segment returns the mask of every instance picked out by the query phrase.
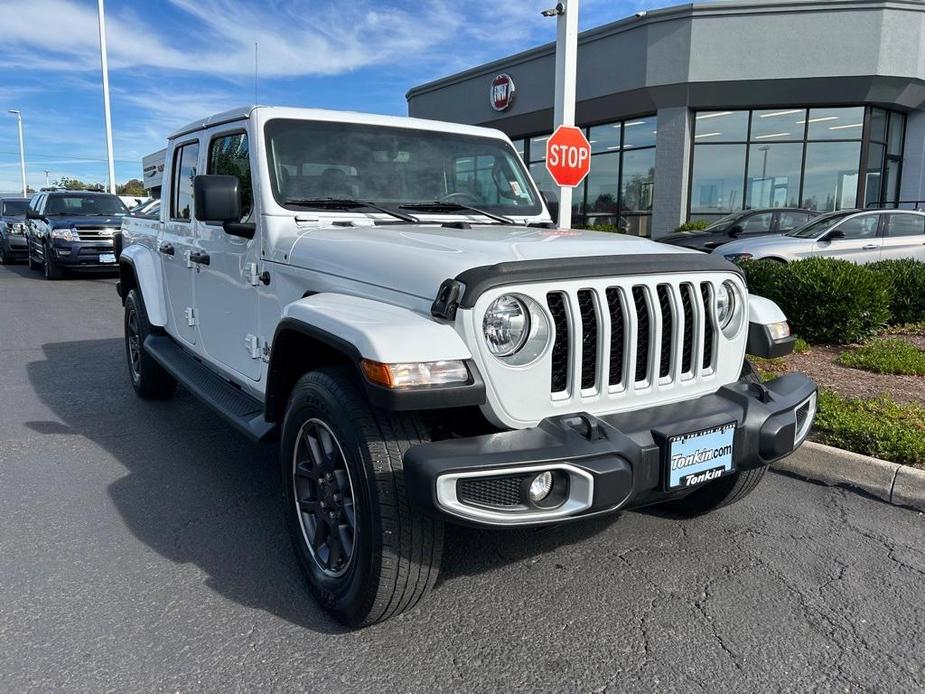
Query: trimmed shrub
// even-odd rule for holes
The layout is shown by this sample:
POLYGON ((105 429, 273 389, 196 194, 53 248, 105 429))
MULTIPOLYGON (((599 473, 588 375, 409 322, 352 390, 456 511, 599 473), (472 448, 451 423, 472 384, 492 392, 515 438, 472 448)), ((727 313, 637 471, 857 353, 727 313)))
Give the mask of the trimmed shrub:
POLYGON ((698 231, 706 229, 710 224, 710 222, 702 220, 698 220, 694 221, 689 221, 676 228, 674 232, 693 231, 698 231))
POLYGON ((925 321, 925 262, 908 259, 880 261, 867 267, 883 275, 889 280, 891 287, 890 306, 893 324, 909 324, 925 321))
POLYGON ((786 265, 766 260, 742 262, 751 292, 775 301, 783 310, 795 332, 811 344, 849 344, 863 342, 878 333, 890 320, 890 281, 882 274, 847 261, 828 258, 811 258, 786 265))

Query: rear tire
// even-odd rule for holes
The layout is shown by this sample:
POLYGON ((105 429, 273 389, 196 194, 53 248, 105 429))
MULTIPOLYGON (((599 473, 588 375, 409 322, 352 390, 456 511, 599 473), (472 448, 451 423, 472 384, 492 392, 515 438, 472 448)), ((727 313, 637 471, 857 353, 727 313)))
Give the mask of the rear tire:
POLYGON ((145 351, 144 342, 148 335, 152 334, 153 329, 148 320, 145 309, 138 290, 133 288, 126 297, 124 322, 126 355, 129 373, 134 390, 142 399, 167 399, 175 393, 177 381, 145 351))
POLYGON ((295 386, 289 400, 282 433, 281 458, 284 509, 287 526, 301 568, 317 601, 338 621, 355 628, 382 621, 414 607, 432 587, 438 575, 442 554, 443 524, 410 505, 405 494, 402 463, 404 452, 428 438, 417 415, 391 413, 371 407, 353 373, 346 368, 327 368, 304 375, 295 386))
MULTIPOLYGON (((666 503, 665 507, 681 515, 688 516, 702 515, 735 503, 745 498, 754 490, 766 474, 768 467, 763 466, 737 472, 707 484, 683 498, 666 503)), ((743 365, 740 381, 760 385, 761 379, 751 363, 746 360, 743 365)))

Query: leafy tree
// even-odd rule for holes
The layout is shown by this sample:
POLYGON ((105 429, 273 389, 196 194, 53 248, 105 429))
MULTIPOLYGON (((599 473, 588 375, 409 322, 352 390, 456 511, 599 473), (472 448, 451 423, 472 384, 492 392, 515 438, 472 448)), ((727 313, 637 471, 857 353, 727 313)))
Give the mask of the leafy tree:
POLYGON ((117 194, 121 195, 145 197, 146 193, 142 180, 132 178, 122 184, 117 186, 117 194))

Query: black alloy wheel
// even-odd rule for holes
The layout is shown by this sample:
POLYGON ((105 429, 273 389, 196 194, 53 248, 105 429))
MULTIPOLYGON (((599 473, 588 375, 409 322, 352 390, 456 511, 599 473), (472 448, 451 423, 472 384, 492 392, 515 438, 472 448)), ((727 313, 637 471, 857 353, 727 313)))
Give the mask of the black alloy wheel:
POLYGON ((292 482, 295 501, 306 546, 319 569, 327 576, 340 577, 347 571, 353 558, 357 535, 357 527, 353 484, 341 445, 328 425, 319 419, 313 418, 306 421, 299 432, 292 459, 292 482))

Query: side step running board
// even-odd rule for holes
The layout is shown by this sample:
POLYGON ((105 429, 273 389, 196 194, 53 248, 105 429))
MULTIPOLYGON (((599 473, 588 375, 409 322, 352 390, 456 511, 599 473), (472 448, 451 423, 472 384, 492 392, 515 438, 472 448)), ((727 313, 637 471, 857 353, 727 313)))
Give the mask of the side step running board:
POLYGON ((273 437, 277 432, 277 427, 264 419, 264 407, 260 402, 227 382, 186 352, 169 337, 160 335, 149 335, 144 341, 144 349, 168 372, 198 398, 211 407, 245 435, 257 441, 264 441, 273 437))

